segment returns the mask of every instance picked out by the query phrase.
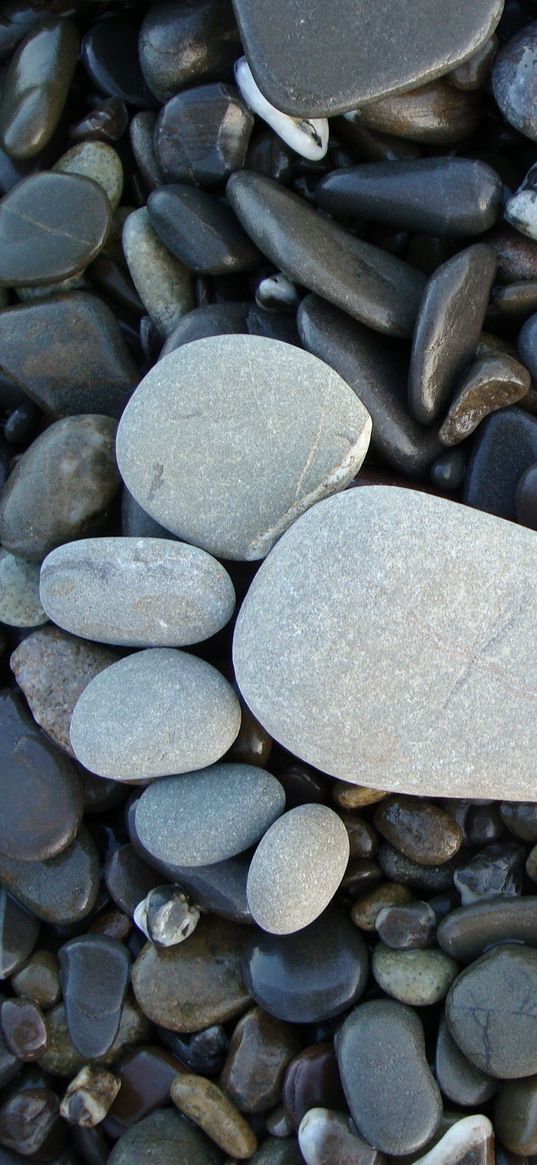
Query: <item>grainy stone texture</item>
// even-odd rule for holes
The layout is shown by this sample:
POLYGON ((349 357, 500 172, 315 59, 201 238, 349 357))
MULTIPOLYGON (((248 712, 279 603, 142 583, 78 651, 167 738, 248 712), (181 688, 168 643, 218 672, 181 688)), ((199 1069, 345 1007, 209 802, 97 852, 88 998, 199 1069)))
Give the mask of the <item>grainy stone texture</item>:
POLYGON ((122 237, 123 250, 133 283, 148 313, 163 339, 172 331, 183 315, 194 307, 194 301, 191 274, 178 259, 169 252, 153 229, 146 206, 130 213, 125 221, 122 237))
POLYGON ((372 972, 377 983, 387 994, 404 1003, 418 1007, 431 1005, 443 999, 458 971, 458 964, 442 951, 436 949, 420 950, 393 950, 381 943, 374 948, 372 963, 372 972))
POLYGON ((37 627, 47 622, 48 617, 42 607, 39 596, 39 564, 12 554, 4 549, 0 549, 0 622, 10 626, 29 628, 37 627))
POLYGON ((170 1093, 173 1103, 195 1124, 199 1127, 223 1150, 239 1160, 250 1158, 257 1148, 257 1139, 251 1127, 232 1102, 215 1083, 201 1076, 185 1073, 176 1076, 171 1086, 170 1093))
POLYGON ((183 1165, 187 1160, 189 1165, 220 1165, 221 1154, 203 1133, 194 1127, 180 1115, 170 1110, 158 1109, 123 1134, 116 1143, 108 1159, 109 1165, 138 1165, 142 1161, 150 1161, 158 1156, 158 1165, 183 1165))
POLYGON ((238 686, 251 709, 272 736, 293 753, 325 772, 343 779, 420 794, 495 797, 525 800, 533 789, 533 718, 534 650, 528 604, 535 590, 534 534, 441 499, 392 487, 378 486, 356 489, 324 502, 302 517, 277 545, 254 579, 240 612, 235 630, 234 657, 238 686), (466 599, 453 616, 453 602, 462 592, 466 599))
POLYGON ((121 473, 129 490, 152 517, 184 539, 222 557, 232 559, 262 559, 282 532, 314 502, 344 487, 357 474, 367 450, 371 428, 369 414, 339 375, 310 355, 282 342, 251 336, 221 336, 190 343, 160 361, 143 380, 122 417, 117 440, 117 454, 121 473))
POLYGON ((446 1018, 451 1035, 470 1062, 491 1076, 506 1079, 533 1076, 537 1071, 537 1014, 536 995, 537 973, 537 951, 517 944, 508 944, 495 947, 462 971, 451 987, 446 1002, 446 1018))
POLYGON ((123 188, 123 166, 118 153, 111 145, 103 141, 83 141, 68 150, 58 160, 54 166, 54 170, 61 173, 81 175, 91 179, 102 187, 108 197, 112 210, 116 210, 119 204, 123 188))

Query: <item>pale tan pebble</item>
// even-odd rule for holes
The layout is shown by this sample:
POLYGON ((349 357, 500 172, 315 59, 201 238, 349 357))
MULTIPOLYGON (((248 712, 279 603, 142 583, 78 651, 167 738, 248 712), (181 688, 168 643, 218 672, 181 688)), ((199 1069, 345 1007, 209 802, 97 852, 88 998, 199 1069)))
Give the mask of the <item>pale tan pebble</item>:
POLYGON ((173 1080, 170 1091, 171 1099, 180 1111, 202 1129, 222 1150, 238 1160, 250 1158, 257 1148, 257 1139, 249 1124, 236 1107, 216 1084, 202 1076, 186 1073, 179 1075, 173 1080))

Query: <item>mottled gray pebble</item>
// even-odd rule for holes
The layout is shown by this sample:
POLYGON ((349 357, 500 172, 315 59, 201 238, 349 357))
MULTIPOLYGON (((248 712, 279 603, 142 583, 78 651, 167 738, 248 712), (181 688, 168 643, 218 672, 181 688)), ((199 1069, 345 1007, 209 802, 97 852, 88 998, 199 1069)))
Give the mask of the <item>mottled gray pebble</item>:
POLYGON ((31 562, 10 553, 6 550, 0 548, 0 622, 14 627, 37 627, 48 621, 47 616, 40 602, 39 593, 39 564, 31 562))
POLYGON ((373 976, 380 987, 389 995, 403 1003, 415 1006, 425 1006, 434 1004, 444 998, 458 970, 458 964, 444 952, 436 948, 417 950, 394 950, 380 942, 373 951, 372 964, 373 976))

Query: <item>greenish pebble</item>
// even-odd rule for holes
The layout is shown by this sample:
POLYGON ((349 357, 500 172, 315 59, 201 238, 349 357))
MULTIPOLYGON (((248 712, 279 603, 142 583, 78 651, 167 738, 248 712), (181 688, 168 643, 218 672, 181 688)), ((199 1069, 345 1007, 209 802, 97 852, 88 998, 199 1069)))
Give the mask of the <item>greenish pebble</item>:
POLYGON ((163 338, 172 332, 182 317, 195 306, 191 273, 176 257, 172 256, 158 237, 150 222, 147 208, 143 207, 131 213, 125 221, 122 238, 124 255, 135 287, 147 311, 163 338))
POLYGON ((14 627, 37 627, 47 622, 48 618, 39 601, 39 588, 40 566, 25 559, 11 554, 4 549, 0 549, 0 622, 14 627))
POLYGON ((373 953, 372 960, 372 969, 375 980, 387 994, 404 1003, 416 1006, 432 1005, 444 998, 459 969, 458 964, 449 956, 437 948, 432 948, 421 950, 394 950, 379 942, 373 953))
POLYGON ((119 206, 123 188, 123 168, 121 160, 117 152, 108 143, 100 141, 83 141, 63 154, 54 165, 53 169, 64 173, 77 174, 91 179, 101 186, 107 195, 113 211, 119 206))

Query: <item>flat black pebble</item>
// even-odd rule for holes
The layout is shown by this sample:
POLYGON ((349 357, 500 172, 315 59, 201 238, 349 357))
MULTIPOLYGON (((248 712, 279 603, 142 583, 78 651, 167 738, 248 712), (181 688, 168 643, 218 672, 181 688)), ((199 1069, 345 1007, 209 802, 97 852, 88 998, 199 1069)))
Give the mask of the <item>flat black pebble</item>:
POLYGON ((437 933, 438 945, 451 956, 461 962, 470 962, 476 959, 489 947, 499 943, 524 943, 532 947, 537 947, 537 897, 533 896, 501 897, 494 899, 485 899, 452 911, 441 921, 437 933))
POLYGON ((178 5, 175 0, 160 0, 150 5, 142 23, 139 40, 140 62, 148 87, 164 103, 180 89, 217 78, 231 70, 234 62, 242 51, 230 0, 188 0, 178 5))
POLYGON ((511 407, 492 414, 481 423, 476 433, 471 455, 467 466, 463 490, 463 500, 469 505, 504 518, 514 520, 516 516, 516 496, 518 484, 525 470, 537 460, 537 419, 521 408, 511 407))
POLYGON ((92 909, 95 904, 99 889, 100 869, 98 855, 94 844, 87 830, 82 826, 75 841, 57 856, 42 862, 7 858, 0 854, 0 881, 17 901, 45 922, 68 926, 80 922, 92 909))
POLYGON ((125 946, 109 936, 96 934, 87 934, 70 940, 59 949, 59 957, 65 1007, 69 1034, 76 1049, 88 1060, 105 1054, 112 1045, 118 1030, 123 1002, 129 979, 130 967, 130 956, 125 946))
POLYGON ((189 269, 198 274, 229 274, 251 270, 262 261, 260 252, 243 229, 229 206, 212 194, 188 186, 169 184, 158 189, 150 194, 147 205, 152 225, 167 248, 183 262, 189 269))
POLYGON ((243 166, 254 122, 253 115, 243 101, 237 87, 220 82, 186 90, 171 98, 162 108, 155 127, 155 148, 157 160, 167 181, 211 187, 223 181, 234 171, 243 166))
POLYGON ((145 109, 155 103, 153 95, 145 82, 139 61, 138 48, 139 31, 137 26, 128 16, 109 14, 91 26, 83 38, 81 50, 81 60, 91 80, 105 96, 122 98, 127 104, 145 109))

